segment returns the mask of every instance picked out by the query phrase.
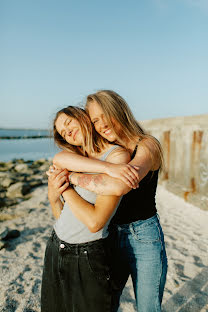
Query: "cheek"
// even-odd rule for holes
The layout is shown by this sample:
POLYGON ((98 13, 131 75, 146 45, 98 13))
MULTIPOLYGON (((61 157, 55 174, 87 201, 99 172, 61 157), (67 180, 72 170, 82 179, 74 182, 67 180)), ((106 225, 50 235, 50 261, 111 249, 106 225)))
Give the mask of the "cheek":
POLYGON ((98 122, 94 124, 94 126, 95 130, 99 133, 100 132, 99 128, 100 130, 99 123, 98 122))

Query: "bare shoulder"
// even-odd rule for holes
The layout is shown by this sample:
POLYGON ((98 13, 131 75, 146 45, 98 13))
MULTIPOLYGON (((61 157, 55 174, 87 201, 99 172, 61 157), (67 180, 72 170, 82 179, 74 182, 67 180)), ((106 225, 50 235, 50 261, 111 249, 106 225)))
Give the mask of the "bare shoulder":
POLYGON ((113 163, 127 163, 131 160, 130 153, 124 148, 120 146, 117 147, 110 153, 106 159, 106 161, 113 163))
POLYGON ((135 159, 141 158, 141 157, 146 159, 147 162, 151 162, 151 168, 150 170, 154 171, 159 169, 161 165, 162 161, 162 151, 161 146, 158 140, 155 138, 151 136, 150 136, 146 138, 145 138, 140 141, 139 141, 136 154, 135 157, 135 159))

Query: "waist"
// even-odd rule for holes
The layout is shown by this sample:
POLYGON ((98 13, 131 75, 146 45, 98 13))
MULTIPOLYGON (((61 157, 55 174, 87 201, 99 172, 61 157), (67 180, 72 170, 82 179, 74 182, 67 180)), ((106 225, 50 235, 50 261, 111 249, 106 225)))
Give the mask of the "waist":
POLYGON ((107 244, 108 240, 108 238, 103 238, 96 240, 84 243, 73 244, 69 243, 66 242, 60 239, 59 238, 56 233, 55 230, 53 230, 50 238, 58 249, 65 251, 70 252, 70 254, 77 255, 81 254, 86 251, 97 252, 104 248, 107 244))
POLYGON ((157 213, 155 215, 147 219, 143 220, 137 220, 137 221, 126 224, 113 224, 110 229, 111 230, 117 229, 115 230, 125 232, 127 233, 131 233, 132 232, 132 228, 139 227, 141 229, 147 226, 148 226, 153 223, 158 222, 159 222, 157 213))

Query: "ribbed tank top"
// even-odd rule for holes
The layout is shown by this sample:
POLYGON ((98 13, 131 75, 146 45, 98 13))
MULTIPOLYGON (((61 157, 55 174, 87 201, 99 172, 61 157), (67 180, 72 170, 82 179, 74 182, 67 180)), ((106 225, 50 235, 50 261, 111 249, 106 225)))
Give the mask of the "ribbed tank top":
MULTIPOLYGON (((101 238, 106 238, 108 235, 108 226, 112 217, 113 217, 116 211, 115 208, 114 212, 111 217, 102 229, 95 233, 90 232, 87 226, 78 219, 75 216, 72 212, 68 204, 65 201, 63 209, 59 218, 54 225, 54 229, 58 237, 62 240, 68 243, 75 244, 88 242, 100 239, 101 238)), ((96 198, 97 195, 93 192, 87 190, 78 186, 74 186, 75 191, 84 199, 92 204, 95 204, 96 198)), ((109 154, 115 149, 120 146, 114 144, 109 150, 102 155, 99 159, 105 161, 109 154)), ((115 207, 117 208, 119 204, 115 207)))
MULTIPOLYGON (((115 224, 126 224, 140 220, 145 220, 155 215, 157 211, 156 206, 155 198, 158 178, 158 174, 159 170, 154 171, 149 171, 147 175, 141 180, 139 184, 139 188, 133 189, 125 195, 124 195, 116 212, 111 222, 115 224)), ((136 153, 137 145, 131 157, 132 160, 136 153)))

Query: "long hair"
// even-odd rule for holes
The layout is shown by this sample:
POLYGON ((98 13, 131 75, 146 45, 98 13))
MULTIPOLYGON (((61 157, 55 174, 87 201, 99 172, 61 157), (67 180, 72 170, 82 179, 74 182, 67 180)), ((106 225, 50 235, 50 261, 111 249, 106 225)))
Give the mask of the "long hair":
POLYGON ((92 153, 99 153, 104 146, 105 142, 108 142, 97 133, 96 132, 92 126, 92 124, 88 115, 85 110, 79 107, 71 106, 69 106, 62 109, 57 112, 53 122, 53 135, 55 143, 62 149, 67 150, 69 150, 79 154, 82 155, 86 156, 87 154, 86 150, 91 152, 92 153), (56 122, 59 116, 63 113, 70 117, 74 118, 75 119, 79 122, 81 130, 83 137, 83 141, 82 146, 75 146, 71 144, 68 143, 58 132, 56 128, 56 122))
POLYGON ((162 148, 158 140, 145 132, 133 115, 127 103, 120 95, 115 92, 111 90, 100 90, 95 93, 87 96, 86 106, 86 110, 88 110, 90 103, 94 101, 98 103, 102 109, 104 113, 108 123, 114 130, 117 136, 117 140, 120 145, 122 145, 123 139, 134 141, 136 143, 140 140, 143 146, 147 148, 151 155, 152 161, 154 164, 155 158, 159 159, 161 165, 160 168, 162 167, 163 161, 163 157, 162 148), (116 120, 122 127, 122 132, 117 132, 113 125, 113 120, 116 120), (150 149, 150 143, 153 148, 150 149))

